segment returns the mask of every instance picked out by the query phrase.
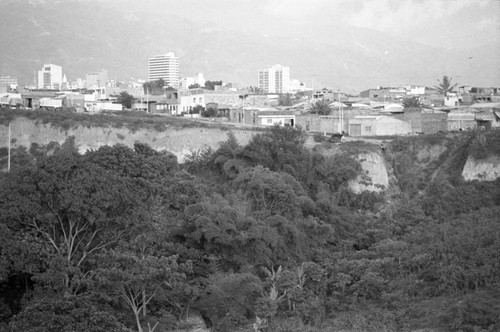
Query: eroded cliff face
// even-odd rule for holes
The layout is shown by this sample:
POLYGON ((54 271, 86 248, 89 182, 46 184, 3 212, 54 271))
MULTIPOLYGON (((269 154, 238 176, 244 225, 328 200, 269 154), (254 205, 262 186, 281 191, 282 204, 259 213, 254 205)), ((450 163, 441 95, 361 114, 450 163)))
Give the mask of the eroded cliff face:
MULTIPOLYGON (((377 192, 395 192, 399 191, 398 181, 393 174, 392 167, 387 161, 382 152, 369 152, 358 154, 357 158, 360 162, 364 173, 349 182, 349 188, 355 193, 360 193, 364 191, 377 192)), ((483 159, 477 160, 470 156, 468 158, 461 173, 464 180, 469 181, 477 180, 482 181, 493 181, 500 178, 500 156, 496 155, 483 159)), ((442 146, 437 145, 435 146, 418 152, 417 157, 417 161, 423 167, 427 167, 429 163, 434 162, 445 152, 446 148, 442 146)), ((441 162, 446 163, 446 159, 441 162)))
MULTIPOLYGON (((70 136, 74 136, 76 145, 80 152, 84 153, 91 149, 97 149, 101 146, 120 144, 132 147, 136 141, 147 144, 158 151, 167 150, 177 156, 179 162, 182 163, 187 155, 194 151, 208 147, 218 149, 220 142, 226 141, 229 130, 222 130, 218 128, 172 128, 162 132, 154 130, 141 129, 134 132, 127 128, 114 128, 86 127, 78 124, 73 128, 66 130, 53 126, 49 123, 35 122, 25 118, 18 118, 11 122, 11 128, 12 148, 23 146, 29 149, 32 143, 44 145, 54 142, 61 144, 70 136)), ((247 144, 256 131, 236 129, 232 131, 241 145, 247 144)), ((0 124, 0 147, 6 147, 8 143, 8 127, 0 124)))
MULTIPOLYGON (((129 128, 91 127, 77 125, 67 130, 52 126, 50 123, 44 123, 21 117, 11 121, 12 148, 23 146, 29 149, 32 143, 46 145, 52 142, 63 144, 68 137, 74 136, 76 145, 81 153, 107 145, 122 144, 131 147, 137 142, 145 143, 157 150, 167 150, 176 155, 180 163, 184 162, 186 156, 194 151, 209 147, 217 149, 220 143, 226 140, 228 131, 217 128, 192 127, 188 128, 171 128, 161 132, 155 130, 141 129, 133 132, 129 128)), ((365 190, 375 192, 386 191, 392 187, 397 186, 397 181, 392 174, 392 170, 382 151, 372 152, 358 153, 358 159, 361 163, 364 172, 356 180, 350 181, 349 186, 353 192, 359 193, 365 190)), ((485 159, 477 160, 469 156, 463 169, 462 176, 467 181, 475 180, 490 181, 500 178, 500 156, 492 156, 485 159)), ((438 159, 446 149, 442 144, 419 149, 417 156, 419 163, 425 164, 438 159)), ((234 127, 232 131, 238 141, 242 145, 246 145, 257 132, 234 127)), ((8 143, 8 127, 0 124, 0 147, 6 147, 8 143)), ((336 154, 336 151, 321 151, 328 155, 336 154)))
POLYGON ((366 153, 359 154, 357 158, 360 162, 363 170, 363 173, 354 180, 350 180, 349 185, 350 189, 355 193, 360 193, 364 191, 379 192, 388 189, 389 185, 389 179, 388 172, 385 161, 381 154, 374 152, 366 153))
POLYGON ((469 156, 464 166, 462 174, 463 178, 467 181, 477 180, 484 181, 493 181, 500 177, 500 156, 491 156, 484 159, 479 160, 472 158, 474 157, 469 156))

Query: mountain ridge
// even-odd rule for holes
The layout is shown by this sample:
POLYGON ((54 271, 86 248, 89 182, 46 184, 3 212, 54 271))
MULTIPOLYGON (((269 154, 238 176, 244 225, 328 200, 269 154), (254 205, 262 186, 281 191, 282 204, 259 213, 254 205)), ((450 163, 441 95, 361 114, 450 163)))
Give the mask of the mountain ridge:
POLYGON ((69 80, 84 78, 86 73, 107 68, 110 78, 122 80, 142 78, 147 80, 147 61, 149 57, 171 51, 180 57, 182 75, 189 76, 202 71, 207 79, 237 82, 242 86, 257 85, 257 70, 278 63, 291 67, 291 77, 316 88, 326 86, 353 92, 381 85, 431 85, 444 75, 458 77, 460 83, 479 86, 500 84, 494 70, 500 67, 500 58, 494 45, 471 49, 466 52, 433 47, 410 41, 404 41, 377 31, 365 28, 341 27, 336 31, 325 31, 321 36, 314 36, 314 31, 305 31, 294 36, 284 36, 272 31, 267 34, 211 22, 210 17, 203 21, 197 21, 184 16, 182 12, 169 12, 167 7, 155 12, 147 6, 141 10, 126 6, 120 7, 112 2, 72 1, 64 2, 44 1, 24 3, 10 2, 0 3, 0 11, 10 14, 0 24, 0 30, 9 32, 0 35, 0 44, 9 45, 0 52, 1 75, 17 76, 21 85, 33 82, 36 73, 46 62, 61 65, 69 80))

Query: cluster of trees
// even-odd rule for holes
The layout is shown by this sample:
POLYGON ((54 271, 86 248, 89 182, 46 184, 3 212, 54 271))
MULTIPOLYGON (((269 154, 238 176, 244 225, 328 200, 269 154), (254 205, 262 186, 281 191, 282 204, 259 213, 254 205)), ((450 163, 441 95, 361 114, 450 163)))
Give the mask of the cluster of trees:
POLYGON ((199 114, 203 117, 215 117, 219 116, 219 112, 217 108, 212 106, 210 106, 206 108, 201 105, 196 105, 196 106, 191 109, 190 108, 189 114, 199 114))
POLYGON ((175 90, 175 88, 170 85, 170 82, 166 81, 165 80, 160 78, 160 79, 143 83, 143 92, 146 94, 162 94, 166 91, 164 90, 171 91, 175 90))
POLYGON ((126 109, 131 109, 135 99, 134 96, 125 91, 121 91, 116 97, 117 99, 117 103, 123 104, 122 105, 125 110, 126 109))
MULTIPOLYGON (((275 127, 256 136, 245 146, 241 146, 232 134, 218 148, 193 152, 181 166, 169 152, 159 152, 137 142, 133 149, 123 146, 103 147, 80 156, 70 140, 62 146, 52 146, 50 156, 42 148, 34 149, 8 173, 0 174, 0 285, 1 329, 8 331, 172 331, 193 311, 199 312, 214 331, 234 331, 239 328, 249 331, 332 331, 340 329, 377 330, 403 330, 409 326, 421 327, 428 323, 451 330, 490 331, 499 330, 500 234, 500 183, 457 183, 447 179, 431 180, 423 195, 402 191, 400 199, 389 207, 383 203, 381 194, 353 194, 348 188, 348 182, 363 173, 348 144, 342 154, 328 156, 306 149, 304 132, 290 127, 275 127), (440 309, 430 315, 433 304, 440 309)), ((395 144, 392 156, 395 164, 404 156, 395 144)))
MULTIPOLYGON (((207 80, 209 81, 205 81, 203 88, 209 90, 215 90, 215 86, 221 86, 223 85, 223 81, 222 80, 216 81, 211 81, 207 80)), ((198 88, 202 88, 202 86, 200 84, 196 83, 189 86, 187 87, 190 89, 198 88)))

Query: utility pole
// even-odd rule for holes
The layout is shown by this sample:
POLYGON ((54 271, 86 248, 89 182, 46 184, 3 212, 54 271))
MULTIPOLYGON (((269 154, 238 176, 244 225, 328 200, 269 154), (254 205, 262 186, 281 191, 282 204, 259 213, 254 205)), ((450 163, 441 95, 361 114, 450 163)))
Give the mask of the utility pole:
POLYGON ((10 122, 9 120, 8 129, 8 172, 10 172, 11 154, 11 133, 10 122))
POLYGON ((344 117, 342 104, 341 100, 340 89, 338 89, 338 93, 339 109, 339 134, 343 134, 342 133, 344 130, 344 117))

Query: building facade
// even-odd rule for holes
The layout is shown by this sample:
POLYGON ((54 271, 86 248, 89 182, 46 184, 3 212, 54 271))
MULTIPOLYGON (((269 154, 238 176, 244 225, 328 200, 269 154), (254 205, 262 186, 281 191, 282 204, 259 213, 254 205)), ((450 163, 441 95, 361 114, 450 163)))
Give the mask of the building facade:
POLYGON ((162 79, 167 83, 167 85, 177 89, 179 86, 179 60, 172 51, 164 55, 158 55, 149 59, 148 64, 148 77, 149 81, 153 81, 157 80, 162 79))
POLYGON ((373 115, 368 116, 357 116, 349 120, 349 129, 348 134, 355 137, 362 136, 377 136, 400 135, 406 135, 411 133, 411 124, 401 120, 387 116, 373 115))
POLYGON ((38 82, 37 87, 40 89, 47 89, 60 90, 63 84, 63 80, 62 67, 52 64, 47 64, 43 66, 42 70, 38 71, 38 82))
POLYGON ((290 68, 278 64, 266 69, 262 69, 258 71, 258 87, 267 93, 286 93, 290 91, 291 80, 290 79, 290 68))
POLYGON ((191 77, 184 77, 180 78, 179 85, 179 89, 181 90, 185 90, 189 89, 189 85, 190 86, 198 83, 199 87, 204 87, 206 81, 204 77, 203 73, 199 73, 195 76, 191 77))
POLYGON ((179 101, 179 111, 187 113, 195 107, 199 105, 199 106, 206 107, 206 104, 212 103, 228 105, 234 105, 240 103, 242 99, 240 93, 232 91, 221 91, 202 89, 192 89, 188 90, 180 91, 178 95, 179 101))
POLYGON ((6 76, 0 76, 0 92, 8 92, 16 90, 18 86, 18 81, 16 77, 6 76))
POLYGON ((102 70, 100 71, 86 74, 86 84, 85 84, 87 89, 91 89, 98 88, 106 86, 106 82, 108 81, 108 74, 106 70, 102 70))

